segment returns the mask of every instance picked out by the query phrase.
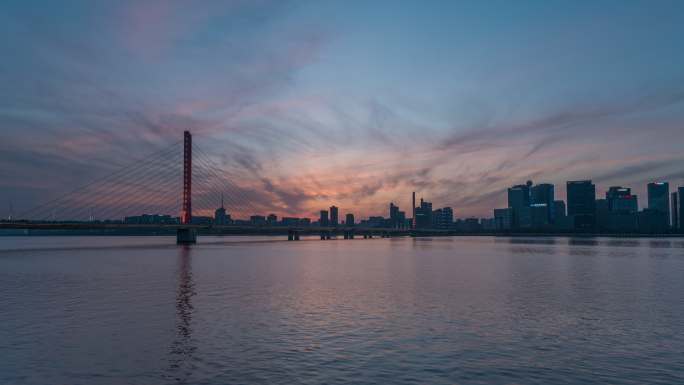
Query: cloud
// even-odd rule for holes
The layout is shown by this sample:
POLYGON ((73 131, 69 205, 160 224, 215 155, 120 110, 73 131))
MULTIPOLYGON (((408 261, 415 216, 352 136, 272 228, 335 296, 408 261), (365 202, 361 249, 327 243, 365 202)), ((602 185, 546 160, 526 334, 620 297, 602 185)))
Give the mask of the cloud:
POLYGON ((620 117, 632 114, 646 112, 678 104, 684 102, 684 90, 665 90, 637 97, 631 100, 614 102, 609 104, 603 103, 598 103, 566 109, 540 118, 517 124, 501 124, 493 126, 480 127, 462 132, 456 132, 440 142, 437 148, 442 150, 475 151, 483 147, 517 139, 531 135, 536 135, 539 141, 533 149, 532 153, 550 143, 560 140, 566 132, 570 132, 574 135, 579 135, 582 131, 592 130, 597 123, 609 118, 620 117))

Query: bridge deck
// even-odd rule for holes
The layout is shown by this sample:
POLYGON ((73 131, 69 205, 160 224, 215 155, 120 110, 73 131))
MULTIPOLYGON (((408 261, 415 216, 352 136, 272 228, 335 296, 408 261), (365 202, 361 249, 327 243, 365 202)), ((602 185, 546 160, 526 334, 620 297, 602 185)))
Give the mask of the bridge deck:
POLYGON ((302 234, 317 234, 326 232, 343 234, 345 232, 368 233, 410 234, 410 230, 406 229, 380 228, 374 227, 349 227, 345 226, 331 227, 322 227, 314 226, 310 227, 278 226, 240 226, 226 225, 222 226, 212 225, 202 225, 196 224, 192 225, 170 224, 127 224, 105 223, 46 223, 24 222, 0 222, 0 229, 31 230, 131 230, 170 231, 180 229, 188 229, 205 230, 211 232, 224 233, 286 233, 290 231, 296 231, 302 234))

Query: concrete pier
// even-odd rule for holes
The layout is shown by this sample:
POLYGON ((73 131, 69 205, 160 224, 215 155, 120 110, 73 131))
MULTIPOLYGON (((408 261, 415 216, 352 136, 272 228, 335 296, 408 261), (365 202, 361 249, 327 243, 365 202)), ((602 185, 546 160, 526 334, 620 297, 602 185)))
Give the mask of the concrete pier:
POLYGON ((288 233, 288 241, 298 241, 300 240, 300 236, 299 231, 295 230, 289 230, 288 233))
POLYGON ((194 228, 178 228, 177 231, 177 245, 183 245, 194 244, 196 243, 197 233, 194 228))

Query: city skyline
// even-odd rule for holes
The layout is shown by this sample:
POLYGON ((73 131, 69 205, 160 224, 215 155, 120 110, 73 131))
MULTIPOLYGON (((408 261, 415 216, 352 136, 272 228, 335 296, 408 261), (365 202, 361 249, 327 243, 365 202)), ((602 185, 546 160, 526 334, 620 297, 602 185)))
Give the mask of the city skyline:
MULTIPOLYGON (((207 147, 207 152, 259 205, 263 213, 316 218, 321 209, 338 206, 340 221, 350 210, 359 218, 384 214, 387 201, 410 208, 409 192, 418 191, 438 207, 451 206, 459 217, 490 217, 492 208, 506 207, 506 188, 530 180, 562 185, 568 180, 592 179, 598 192, 613 186, 631 186, 635 194, 646 198, 648 181, 667 180, 671 186, 684 185, 684 76, 684 53, 679 47, 684 28, 680 1, 585 4, 443 2, 423 3, 368 2, 336 3, 300 1, 205 2, 201 8, 186 2, 58 2, 7 1, 0 19, 7 32, 0 41, 0 50, 12 53, 0 65, 0 80, 6 85, 0 93, 0 218, 19 213, 126 164, 132 155, 149 153, 175 142, 183 130, 191 130, 207 147)), ((556 196, 565 200, 565 189, 557 189, 556 196)))
MULTIPOLYGON (((565 198, 557 196, 555 185, 547 183, 536 184, 532 181, 507 187, 507 203, 505 207, 493 208, 488 216, 458 216, 459 208, 434 204, 421 195, 416 203, 416 192, 411 193, 412 208, 408 212, 412 213, 412 217, 407 217, 407 212, 394 202, 387 203, 382 213, 365 217, 357 216, 351 208, 340 214, 340 208, 334 205, 318 212, 318 219, 307 216, 296 217, 274 213, 251 212, 245 217, 233 216, 225 207, 225 193, 220 193, 220 205, 209 216, 206 209, 195 213, 186 220, 179 216, 163 212, 148 212, 118 217, 98 218, 89 210, 89 220, 83 221, 76 218, 44 219, 36 222, 115 222, 129 224, 172 224, 191 223, 205 225, 218 225, 308 227, 345 227, 354 226, 405 229, 445 229, 469 232, 488 231, 500 232, 519 231, 619 233, 653 233, 678 232, 684 230, 684 225, 678 219, 684 216, 684 209, 679 203, 684 194, 684 185, 670 185, 668 181, 648 182, 647 187, 648 194, 640 199, 632 191, 632 187, 612 186, 603 192, 597 189, 592 180, 566 181, 565 198), (638 203, 646 201, 645 205, 638 203)), ((8 220, 27 221, 32 219, 17 217, 8 220)))

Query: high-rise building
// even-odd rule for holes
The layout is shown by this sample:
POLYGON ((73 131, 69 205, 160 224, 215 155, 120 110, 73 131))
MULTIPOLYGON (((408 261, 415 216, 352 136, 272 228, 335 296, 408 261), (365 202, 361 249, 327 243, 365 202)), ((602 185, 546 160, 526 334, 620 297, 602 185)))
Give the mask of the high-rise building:
POLYGON ((416 196, 415 192, 412 192, 412 212, 411 227, 415 229, 416 227, 416 196))
POLYGON ((530 184, 524 185, 516 185, 508 189, 508 202, 509 208, 516 208, 525 207, 530 205, 530 184))
POLYGON ((558 219, 566 216, 566 206, 564 201, 562 200, 555 200, 553 203, 554 219, 558 219))
POLYGON ((215 210, 214 223, 214 224, 219 225, 226 225, 230 223, 230 215, 228 215, 224 206, 223 196, 222 194, 221 201, 221 207, 215 210))
POLYGON ((338 212, 338 208, 335 206, 331 206, 330 209, 330 215, 329 222, 331 226, 337 226, 339 222, 338 212))
POLYGON ((310 221, 307 217, 306 219, 291 217, 283 217, 281 221, 282 225, 285 226, 300 226, 307 225, 307 227, 310 223, 310 221))
POLYGON ((553 224, 555 213, 553 209, 554 205, 554 184, 543 183, 543 184, 534 185, 531 189, 531 205, 538 205, 542 204, 546 205, 548 214, 548 222, 553 224))
POLYGON ((496 222, 494 218, 481 218, 480 221, 481 226, 482 230, 489 231, 493 231, 497 230, 496 222))
POLYGON ((481 225, 478 218, 466 218, 466 219, 460 222, 458 228, 459 230, 467 232, 476 232, 481 231, 481 225))
POLYGON ((555 200, 553 209, 554 211, 554 220, 553 224, 555 229, 564 231, 571 230, 574 225, 567 215, 566 205, 565 201, 561 200, 555 200))
POLYGON ((355 224, 355 219, 353 214, 349 213, 345 215, 345 225, 348 226, 354 226, 355 224))
POLYGON ((393 228, 399 228, 401 224, 399 220, 399 207, 395 205, 391 201, 389 208, 390 227, 393 228))
POLYGON ((550 217, 549 212, 549 206, 543 202, 539 204, 531 204, 529 208, 530 216, 529 223, 530 221, 530 227, 534 229, 543 229, 549 226, 550 222, 549 217, 550 217))
POLYGON ((453 211, 451 207, 445 207, 440 209, 434 210, 432 213, 433 227, 441 229, 448 229, 452 227, 453 223, 453 211))
POLYGON ((406 213, 403 211, 398 211, 397 216, 398 229, 399 228, 406 228, 407 224, 406 213))
POLYGON ((680 226, 679 224, 680 220, 679 215, 679 206, 680 202, 679 201, 677 192, 672 192, 671 194, 672 210, 672 227, 674 230, 678 230, 680 226))
POLYGON ((254 215, 250 217, 250 222, 252 225, 261 226, 265 225, 266 223, 266 217, 265 217, 261 215, 254 215))
POLYGON ((684 233, 684 187, 679 187, 678 190, 679 216, 678 214, 679 222, 679 231, 683 233, 684 233))
POLYGON ((267 223, 272 226, 277 224, 278 219, 276 214, 275 214, 272 213, 267 216, 267 223))
POLYGON ((666 215, 663 211, 655 209, 647 208, 638 213, 638 224, 639 232, 644 233, 657 234, 661 234, 665 233, 670 229, 666 222, 666 215))
POLYGON ((581 181, 568 181, 566 186, 567 190, 567 202, 568 216, 573 219, 574 227, 577 230, 589 231, 594 229, 595 223, 595 206, 596 194, 595 185, 589 180, 581 181))
POLYGON ((516 185, 508 189, 508 207, 513 209, 513 227, 527 227, 528 223, 524 219, 528 217, 526 208, 530 207, 530 190, 533 182, 529 181, 524 185, 516 185))
POLYGON ((512 228, 513 220, 513 208, 507 208, 503 209, 494 209, 494 218, 496 229, 500 231, 505 230, 509 230, 512 228))
POLYGON ((605 195, 607 199, 601 200, 597 200, 597 224, 600 231, 616 233, 630 233, 638 230, 638 197, 632 193, 630 188, 618 186, 611 186, 605 195), (599 205, 599 201, 605 202, 605 206, 599 205))
POLYGON ((415 208, 415 228, 426 229, 432 227, 432 203, 425 201, 421 198, 420 203, 420 207, 415 208))
POLYGON ((669 191, 669 182, 654 182, 648 184, 647 188, 648 190, 648 209, 656 210, 664 214, 661 218, 665 219, 665 226, 669 228, 670 218, 670 209, 669 200, 670 196, 669 191))
POLYGON ((609 228, 610 214, 608 199, 596 199, 595 204, 596 226, 597 230, 601 232, 608 231, 609 228))
POLYGON ((636 213, 638 210, 638 197, 632 194, 630 188, 628 188, 617 186, 612 186, 606 193, 606 199, 608 206, 608 210, 612 212, 619 212, 636 213))
POLYGON ((323 227, 329 226, 329 222, 328 211, 326 210, 321 210, 320 213, 319 225, 323 227))

